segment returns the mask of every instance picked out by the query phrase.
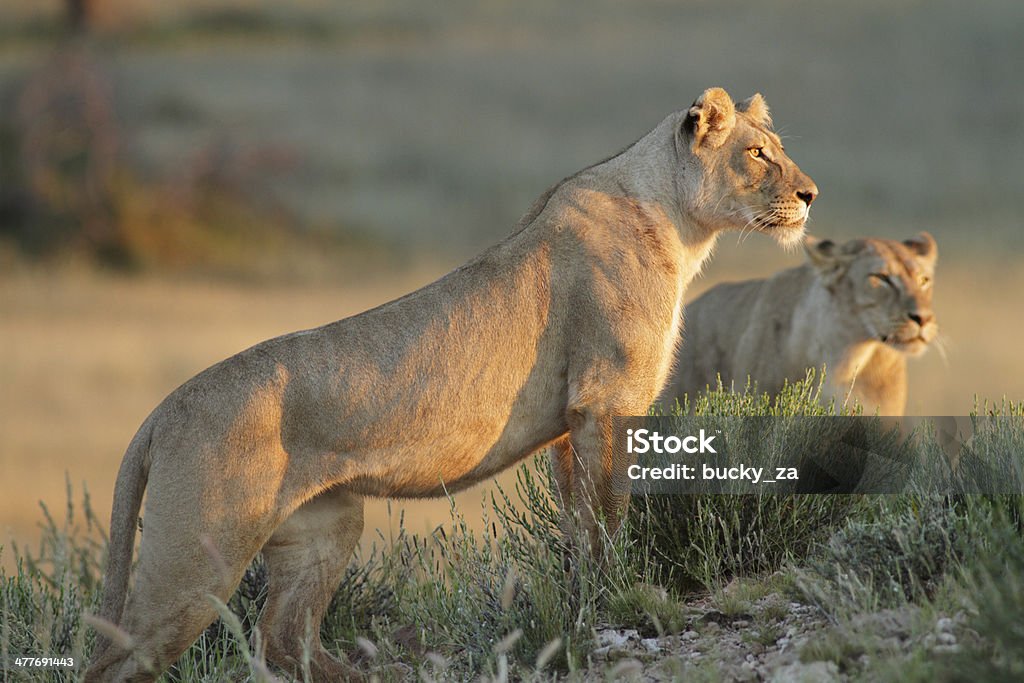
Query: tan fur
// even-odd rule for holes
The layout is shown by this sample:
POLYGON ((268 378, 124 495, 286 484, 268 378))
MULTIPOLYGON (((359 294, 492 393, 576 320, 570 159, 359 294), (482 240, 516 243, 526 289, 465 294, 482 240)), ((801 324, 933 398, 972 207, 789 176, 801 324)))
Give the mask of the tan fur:
POLYGON ((718 374, 726 386, 744 386, 749 376, 762 392, 777 393, 786 381, 802 380, 808 368, 826 367, 826 397, 835 398, 840 405, 856 400, 868 411, 886 415, 903 415, 907 397, 906 356, 921 354, 939 331, 932 308, 932 282, 937 254, 935 242, 926 232, 903 242, 879 239, 854 240, 841 246, 807 237, 805 244, 809 262, 766 279, 718 285, 686 307, 686 332, 675 376, 663 393, 666 400, 717 386, 718 374))
MULTIPOLYGON (((254 554, 263 550, 271 575, 269 603, 260 623, 271 662, 293 671, 297 665, 308 612, 313 635, 360 534, 363 496, 434 496, 478 483, 552 444, 561 500, 576 506, 589 536, 596 540, 596 516, 616 527, 626 496, 619 483, 626 459, 612 451, 611 418, 645 412, 667 378, 675 347, 683 291, 711 251, 718 231, 753 226, 789 244, 799 238, 816 187, 784 154, 776 135, 736 107, 723 89, 710 89, 688 110, 672 114, 628 149, 557 184, 537 201, 510 236, 449 275, 402 298, 339 322, 269 340, 205 370, 168 396, 147 420, 127 451, 115 494, 110 558, 101 615, 132 635, 135 654, 104 645, 86 678, 91 681, 148 680, 175 660, 215 615, 204 596, 229 597, 254 554), (135 519, 148 480, 148 499, 134 589, 124 609, 135 519), (747 149, 763 145, 770 160, 754 158, 747 149)), ((326 653, 314 636, 313 670, 320 680, 359 680, 358 672, 326 653)))

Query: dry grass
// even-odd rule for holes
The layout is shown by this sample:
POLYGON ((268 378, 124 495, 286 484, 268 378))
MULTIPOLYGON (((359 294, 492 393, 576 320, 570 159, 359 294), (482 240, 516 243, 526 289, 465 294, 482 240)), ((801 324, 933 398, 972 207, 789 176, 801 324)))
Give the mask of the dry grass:
MULTIPOLYGON (((102 516, 109 510, 113 481, 125 446, 144 417, 171 390, 203 368, 265 338, 345 317, 404 293, 442 273, 442 266, 422 266, 398 277, 381 277, 350 285, 281 285, 255 287, 238 284, 153 279, 131 280, 79 273, 48 274, 27 271, 0 279, 0 473, 0 541, 34 542, 41 517, 38 500, 59 507, 64 499, 64 471, 77 489, 85 481, 102 516)), ((1024 272, 1000 269, 989 263, 944 263, 937 279, 937 309, 951 347, 947 364, 934 352, 912 363, 911 413, 926 415, 965 414, 972 408, 970 396, 1024 398, 1024 360, 1017 349, 1024 322, 1007 316, 1002 294, 1024 289, 1024 272), (978 290, 995 293, 986 301, 978 301, 978 290)), ((748 244, 738 249, 727 240, 705 277, 694 285, 692 296, 718 281, 766 274, 800 259, 748 244)), ((448 518, 447 501, 406 503, 407 527, 418 533, 448 518)), ((378 527, 387 531, 386 503, 373 500, 368 509, 364 541, 373 541, 378 527)), ((480 490, 461 495, 475 506, 480 490)))

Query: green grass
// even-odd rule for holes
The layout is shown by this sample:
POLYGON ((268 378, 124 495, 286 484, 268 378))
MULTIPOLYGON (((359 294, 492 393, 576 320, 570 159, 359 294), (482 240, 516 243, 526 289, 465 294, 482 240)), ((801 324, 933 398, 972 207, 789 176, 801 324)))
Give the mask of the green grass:
MULTIPOLYGON (((602 676, 626 675, 635 665, 631 657, 596 664, 593 656, 595 632, 606 628, 635 629, 646 639, 697 629, 709 649, 703 662, 662 662, 690 676, 713 676, 716 638, 740 619, 749 623, 741 642, 769 648, 786 635, 787 603, 818 605, 828 625, 799 646, 799 661, 808 666, 834 667, 857 680, 908 680, 1010 680, 1024 673, 1024 634, 1018 617, 1024 608, 1024 546, 1021 496, 941 496, 906 493, 898 495, 669 496, 637 498, 625 532, 618 535, 601 565, 574 551, 559 529, 559 513, 548 495, 547 468, 524 464, 512 491, 499 490, 476 510, 451 510, 451 525, 424 537, 409 534, 403 526, 352 564, 321 628, 328 649, 360 660, 360 667, 383 680, 551 680, 598 669, 602 676), (700 616, 707 608, 723 615, 724 629, 700 628, 700 616), (474 533, 464 521, 469 514, 485 516, 487 533, 474 533)), ((75 680, 81 675, 94 639, 82 616, 95 609, 106 542, 85 494, 80 505, 68 504, 60 520, 47 512, 44 538, 38 549, 14 548, 18 570, 0 576, 0 666, 9 669, 16 655, 74 656, 76 670, 35 672, 36 680, 75 680)), ((267 570, 257 559, 228 605, 216 605, 221 614, 162 681, 271 680, 260 654, 257 619, 265 597, 267 570)), ((724 415, 766 408, 793 414, 819 412, 813 392, 799 384, 774 409, 749 393, 712 395, 704 405, 724 415)), ((1010 428, 1022 415, 1018 405, 991 411, 1014 417, 996 433, 974 439, 976 449, 1013 447, 1020 435, 1010 428)))

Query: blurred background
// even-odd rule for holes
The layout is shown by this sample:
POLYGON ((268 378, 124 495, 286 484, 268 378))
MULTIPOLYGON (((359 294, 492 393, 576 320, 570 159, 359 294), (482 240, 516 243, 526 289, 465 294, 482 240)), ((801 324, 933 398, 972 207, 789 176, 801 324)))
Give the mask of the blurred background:
MULTIPOLYGON (((538 195, 555 181, 627 145, 712 85, 722 85, 738 99, 763 92, 790 153, 822 190, 808 229, 836 240, 868 235, 900 239, 927 228, 941 245, 935 305, 949 354, 932 352, 911 364, 910 413, 966 415, 980 399, 1024 399, 1024 358, 1021 353, 1024 240, 1019 209, 1024 182, 1024 2, 1003 0, 968 5, 957 0, 586 2, 441 0, 301 1, 5 0, 0 7, 0 544, 35 542, 41 500, 59 510, 66 504, 65 474, 80 502, 84 483, 104 522, 122 451, 145 416, 168 393, 202 368, 265 338, 354 314, 427 283, 506 234, 538 195)), ((727 234, 690 298, 721 280, 761 277, 802 261, 758 235, 744 241, 727 234)), ((447 501, 410 504, 409 527, 419 533, 446 519, 447 501)), ((384 502, 368 509, 366 543, 389 525, 384 502)), ((460 505, 478 506, 486 486, 460 495, 460 505)))

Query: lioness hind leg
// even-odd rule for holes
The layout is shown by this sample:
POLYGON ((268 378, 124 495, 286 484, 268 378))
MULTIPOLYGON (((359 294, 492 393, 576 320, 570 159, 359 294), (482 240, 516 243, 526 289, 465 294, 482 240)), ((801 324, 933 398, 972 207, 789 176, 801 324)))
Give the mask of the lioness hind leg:
POLYGON ((87 671, 85 679, 89 683, 110 681, 140 683, 152 681, 187 649, 217 616, 208 596, 213 595, 225 602, 229 598, 260 543, 260 538, 242 540, 212 533, 196 543, 174 543, 175 535, 167 530, 184 524, 180 517, 166 520, 155 513, 148 514, 135 573, 135 586, 128 598, 120 627, 132 640, 130 652, 111 644, 87 671))
POLYGON ((322 618, 340 582, 363 527, 363 500, 361 496, 333 488, 306 502, 276 529, 262 550, 269 572, 269 592, 267 604, 259 624, 265 638, 267 659, 288 672, 299 673, 305 647, 309 648, 311 674, 316 681, 359 681, 363 678, 356 670, 333 657, 323 647, 319 635, 322 618))

